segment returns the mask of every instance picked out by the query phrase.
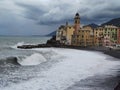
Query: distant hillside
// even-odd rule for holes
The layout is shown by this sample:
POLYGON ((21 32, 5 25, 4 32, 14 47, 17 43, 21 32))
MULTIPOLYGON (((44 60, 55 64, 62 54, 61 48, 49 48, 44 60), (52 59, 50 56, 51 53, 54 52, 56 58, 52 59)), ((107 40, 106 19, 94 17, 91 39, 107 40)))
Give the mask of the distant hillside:
POLYGON ((45 36, 52 36, 56 35, 56 31, 54 31, 50 33, 45 36))
POLYGON ((92 23, 84 26, 89 26, 93 28, 97 28, 99 25, 92 23))
POLYGON ((120 18, 117 18, 113 19, 105 23, 101 24, 101 26, 109 25, 113 25, 119 27, 120 27, 120 18))

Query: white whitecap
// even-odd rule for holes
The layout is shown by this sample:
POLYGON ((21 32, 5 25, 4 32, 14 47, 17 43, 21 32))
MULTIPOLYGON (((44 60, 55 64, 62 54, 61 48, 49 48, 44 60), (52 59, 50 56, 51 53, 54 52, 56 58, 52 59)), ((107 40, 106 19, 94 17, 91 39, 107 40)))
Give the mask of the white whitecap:
POLYGON ((42 55, 38 53, 36 53, 32 54, 32 55, 25 58, 26 59, 18 60, 18 63, 23 66, 28 66, 35 65, 39 65, 41 63, 46 61, 47 60, 43 57, 45 56, 42 56, 42 55))
POLYGON ((18 43, 10 47, 16 49, 17 49, 17 46, 21 46, 25 44, 24 42, 18 42, 18 43))

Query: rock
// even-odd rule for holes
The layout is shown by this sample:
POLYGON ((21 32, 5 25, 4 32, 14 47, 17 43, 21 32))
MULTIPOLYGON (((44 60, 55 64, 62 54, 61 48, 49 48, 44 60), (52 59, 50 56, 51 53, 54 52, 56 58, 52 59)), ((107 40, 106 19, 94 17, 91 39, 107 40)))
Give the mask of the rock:
POLYGON ((53 36, 49 41, 48 39, 46 44, 49 45, 56 46, 60 46, 61 45, 60 41, 56 41, 56 36, 53 36))
POLYGON ((56 36, 53 36, 49 41, 48 39, 46 44, 30 45, 27 45, 17 46, 17 48, 26 49, 39 48, 52 47, 62 47, 66 45, 61 44, 60 41, 56 41, 56 36))
POLYGON ((120 83, 113 89, 116 90, 120 90, 120 83))

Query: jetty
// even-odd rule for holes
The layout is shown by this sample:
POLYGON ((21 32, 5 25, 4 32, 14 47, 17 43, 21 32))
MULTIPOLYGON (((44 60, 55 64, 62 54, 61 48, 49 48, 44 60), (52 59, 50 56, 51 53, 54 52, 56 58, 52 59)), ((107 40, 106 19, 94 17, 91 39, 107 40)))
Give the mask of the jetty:
POLYGON ((53 47, 67 47, 68 45, 61 44, 59 41, 56 41, 56 37, 54 36, 49 40, 47 40, 46 44, 42 44, 32 45, 27 45, 17 46, 17 48, 26 49, 38 48, 42 48, 53 47))

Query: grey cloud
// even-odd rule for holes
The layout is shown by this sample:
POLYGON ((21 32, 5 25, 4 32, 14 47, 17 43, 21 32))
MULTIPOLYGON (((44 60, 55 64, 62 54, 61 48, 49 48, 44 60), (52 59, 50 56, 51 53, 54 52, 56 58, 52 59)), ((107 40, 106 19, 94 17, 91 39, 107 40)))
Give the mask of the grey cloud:
MULTIPOLYGON (((108 20, 112 18, 118 17, 120 15, 119 8, 120 10, 120 5, 112 6, 111 8, 111 4, 114 2, 112 0, 108 2, 108 0, 91 0, 93 1, 86 0, 82 1, 80 0, 80 3, 78 0, 78 4, 76 3, 77 8, 79 8, 74 11, 73 12, 69 9, 71 9, 75 10, 75 9, 72 9, 76 6, 70 6, 73 4, 69 4, 74 2, 62 3, 62 4, 60 3, 64 0, 60 0, 59 2, 55 0, 56 2, 54 3, 54 7, 53 7, 50 9, 45 11, 44 8, 45 8, 44 5, 43 5, 39 7, 34 6, 26 4, 18 3, 16 4, 18 5, 25 8, 26 10, 25 14, 24 12, 26 18, 32 19, 36 20, 37 23, 44 25, 58 24, 63 22, 64 24, 65 20, 70 21, 72 20, 74 16, 73 13, 75 14, 75 12, 78 11, 80 14, 82 22, 89 22, 87 23, 94 22, 94 24, 97 20, 97 23, 101 23, 105 21, 103 20, 108 20), (87 21, 88 20, 90 21, 87 21)), ((49 3, 48 6, 46 7, 49 7, 49 3)), ((117 1, 119 0, 115 0, 117 1)))
POLYGON ((56 25, 54 24, 58 25, 65 24, 67 22, 69 22, 71 24, 72 21, 73 23, 73 18, 68 18, 70 19, 63 19, 58 21, 52 20, 54 21, 50 20, 46 22, 47 21, 39 21, 38 24, 43 25, 56 25))
POLYGON ((15 3, 19 6, 25 8, 25 12, 23 12, 25 18, 36 20, 40 19, 38 18, 45 12, 43 10, 31 5, 29 5, 22 3, 15 3))
POLYGON ((120 16, 120 0, 54 0, 54 2, 50 0, 30 0, 29 2, 26 0, 2 0, 2 2, 0 4, 0 32, 10 32, 15 34, 19 32, 19 33, 24 34, 43 34, 56 30, 59 25, 61 24, 65 24, 66 21, 73 23, 74 16, 76 12, 80 12, 81 22, 83 24, 95 23, 99 24, 109 20, 113 18, 116 18, 120 16), (1 31, 1 29, 4 29, 4 31, 1 31), (9 23, 11 24, 8 24, 9 23))
MULTIPOLYGON (((63 5, 67 5, 68 4, 58 5, 59 6, 55 5, 56 6, 52 8, 48 10, 44 10, 45 7, 40 7, 42 6, 37 7, 32 5, 30 5, 23 3, 25 4, 21 3, 15 3, 19 6, 25 8, 25 12, 23 12, 25 18, 28 18, 36 21, 37 24, 47 25, 50 24, 48 25, 54 24, 58 24, 62 22, 65 22, 65 20, 70 21, 72 20, 70 19, 72 19, 74 14, 71 15, 71 12, 69 15, 69 11, 67 14, 67 12, 63 12, 66 7, 63 5)), ((70 5, 66 6, 68 7, 70 5)))

